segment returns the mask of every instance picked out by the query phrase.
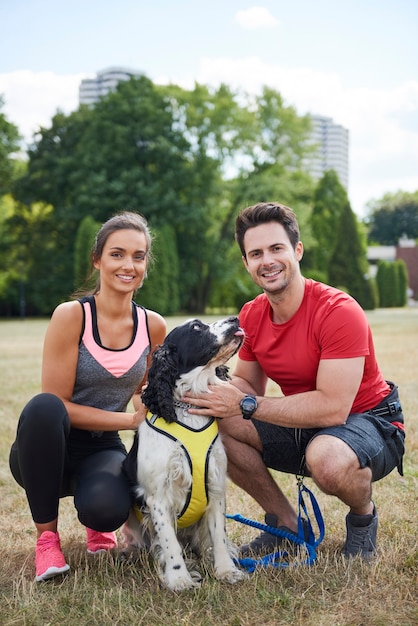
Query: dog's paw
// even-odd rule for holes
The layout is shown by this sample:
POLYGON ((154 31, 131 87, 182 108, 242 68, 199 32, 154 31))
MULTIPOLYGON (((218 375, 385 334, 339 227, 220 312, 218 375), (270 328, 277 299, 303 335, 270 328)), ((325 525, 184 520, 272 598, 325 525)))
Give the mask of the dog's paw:
POLYGON ((159 570, 159 576, 162 584, 170 590, 175 592, 179 592, 190 589, 201 587, 202 577, 199 571, 195 568, 189 569, 184 562, 176 566, 163 568, 159 570))
POLYGON ((234 567, 234 568, 221 571, 216 569, 215 573, 216 579, 222 581, 234 584, 247 578, 248 574, 243 570, 234 567))
POLYGON ((199 578, 184 574, 185 575, 169 576, 165 575, 163 579, 164 585, 170 590, 174 592, 179 592, 195 588, 199 588, 201 585, 201 579, 200 575, 199 578))

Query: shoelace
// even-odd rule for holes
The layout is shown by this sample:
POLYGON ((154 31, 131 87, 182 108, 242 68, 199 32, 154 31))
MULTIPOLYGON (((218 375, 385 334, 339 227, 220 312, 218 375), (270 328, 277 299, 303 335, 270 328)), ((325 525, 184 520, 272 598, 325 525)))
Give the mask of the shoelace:
POLYGON ((367 526, 365 527, 356 527, 356 532, 351 535, 351 541, 354 546, 360 548, 364 547, 367 543, 369 539, 369 527, 367 526))

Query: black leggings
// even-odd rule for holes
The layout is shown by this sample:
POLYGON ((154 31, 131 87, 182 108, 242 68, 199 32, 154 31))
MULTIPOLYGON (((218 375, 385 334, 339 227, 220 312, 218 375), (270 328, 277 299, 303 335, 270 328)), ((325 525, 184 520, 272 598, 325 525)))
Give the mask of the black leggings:
POLYGON ((132 502, 130 486, 122 470, 122 463, 126 455, 126 451, 117 433, 105 433, 100 437, 92 437, 88 431, 76 431, 81 435, 79 443, 73 438, 68 414, 62 401, 52 394, 42 393, 31 399, 22 412, 19 420, 16 439, 12 446, 10 454, 10 469, 16 481, 25 489, 34 523, 45 524, 58 518, 59 499, 72 494, 78 517, 82 524, 100 532, 113 531, 120 527, 127 518, 132 502))

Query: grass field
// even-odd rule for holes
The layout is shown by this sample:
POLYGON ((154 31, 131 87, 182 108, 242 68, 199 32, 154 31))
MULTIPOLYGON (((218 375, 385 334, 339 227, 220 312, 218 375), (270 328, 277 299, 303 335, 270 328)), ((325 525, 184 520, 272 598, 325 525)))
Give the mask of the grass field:
MULTIPOLYGON (((402 478, 395 472, 374 486, 374 498, 379 514, 379 559, 369 566, 357 559, 346 562, 339 555, 345 537, 344 520, 347 509, 335 499, 322 495, 308 479, 305 484, 315 493, 325 519, 326 535, 318 550, 317 561, 312 567, 271 568, 251 574, 247 580, 234 586, 217 582, 208 574, 200 589, 176 595, 160 589, 152 562, 147 555, 140 555, 137 561, 122 562, 114 555, 86 556, 84 530, 77 521, 71 497, 62 501, 60 512, 60 533, 64 552, 72 570, 68 577, 42 584, 34 583, 34 558, 35 532, 22 489, 13 480, 8 469, 8 453, 15 434, 17 420, 23 406, 40 388, 41 351, 47 320, 0 321, 0 484, 2 532, 0 548, 0 624, 4 626, 21 625, 34 626, 93 625, 178 626, 182 625, 275 626, 285 625, 328 626, 412 626, 418 624, 417 592, 418 586, 418 308, 378 310, 368 314, 374 336, 378 360, 386 378, 396 381, 399 386, 407 426, 407 447, 402 478)), ((228 484, 227 513, 237 513, 262 521, 262 513, 249 497, 233 485, 228 484)), ((228 535, 239 544, 258 532, 229 519, 227 523, 228 535)), ((296 505, 297 489, 294 477, 277 475, 284 490, 296 505)), ((170 328, 179 322, 179 318, 168 319, 170 328)), ((133 434, 128 433, 124 436, 129 446, 133 434)), ((276 393, 272 386, 268 393, 276 393)))

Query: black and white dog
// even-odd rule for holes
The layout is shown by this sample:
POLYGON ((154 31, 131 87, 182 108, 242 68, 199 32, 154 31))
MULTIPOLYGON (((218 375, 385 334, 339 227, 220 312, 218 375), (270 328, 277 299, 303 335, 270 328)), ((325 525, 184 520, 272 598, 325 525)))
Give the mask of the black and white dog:
POLYGON ((143 400, 149 411, 146 421, 142 423, 135 436, 134 444, 124 463, 124 469, 135 489, 136 504, 122 530, 127 547, 150 548, 157 557, 160 577, 164 585, 175 592, 200 585, 200 575, 187 569, 183 555, 183 548, 186 544, 199 556, 212 551, 215 577, 233 584, 245 577, 244 572, 236 567, 232 557, 236 556, 235 547, 227 540, 225 525, 226 454, 219 436, 216 419, 188 414, 190 406, 180 400, 186 392, 207 392, 209 384, 220 384, 228 378, 226 363, 237 351, 242 343, 244 335, 235 316, 208 325, 197 319, 187 321, 170 332, 161 346, 154 352, 143 400))

